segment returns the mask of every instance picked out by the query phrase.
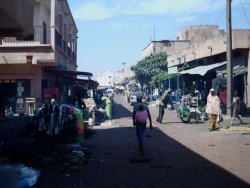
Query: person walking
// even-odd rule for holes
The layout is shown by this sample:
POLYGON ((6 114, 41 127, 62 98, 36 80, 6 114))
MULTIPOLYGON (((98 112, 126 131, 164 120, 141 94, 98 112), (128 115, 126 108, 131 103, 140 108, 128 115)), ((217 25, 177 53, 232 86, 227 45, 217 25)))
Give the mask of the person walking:
POLYGON ((167 108, 167 105, 169 101, 169 96, 170 90, 165 90, 164 94, 161 96, 160 95, 159 102, 159 109, 158 116, 156 120, 158 123, 162 123, 162 121, 165 111, 164 109, 167 108))
POLYGON ((144 156, 144 148, 143 144, 144 136, 145 129, 146 129, 147 120, 148 118, 150 123, 150 127, 151 131, 153 129, 151 115, 148 106, 144 103, 142 103, 142 98, 138 97, 137 99, 137 103, 134 105, 133 112, 133 124, 136 129, 136 133, 138 141, 139 146, 139 150, 142 156, 144 156))
POLYGON ((101 98, 104 103, 105 107, 105 114, 108 120, 112 120, 112 102, 108 97, 104 96, 101 98))
POLYGON ((207 99, 206 111, 204 111, 208 114, 209 122, 209 130, 210 132, 216 130, 216 127, 217 119, 220 113, 220 101, 219 97, 215 94, 215 90, 212 88, 211 88, 208 96, 207 99))
POLYGON ((234 92, 233 101, 232 105, 229 107, 228 108, 228 109, 233 108, 233 117, 232 115, 230 125, 233 125, 235 121, 235 117, 236 118, 240 121, 240 124, 243 124, 243 121, 239 115, 240 109, 240 98, 238 96, 238 92, 236 89, 234 92))

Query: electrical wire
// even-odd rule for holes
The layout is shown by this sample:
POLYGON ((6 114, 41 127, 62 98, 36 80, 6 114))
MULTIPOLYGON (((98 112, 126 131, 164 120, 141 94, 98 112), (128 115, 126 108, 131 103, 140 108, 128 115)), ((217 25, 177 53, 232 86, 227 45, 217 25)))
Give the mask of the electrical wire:
POLYGON ((246 13, 245 9, 243 5, 242 0, 240 0, 241 6, 243 10, 245 17, 250 27, 250 22, 246 13))

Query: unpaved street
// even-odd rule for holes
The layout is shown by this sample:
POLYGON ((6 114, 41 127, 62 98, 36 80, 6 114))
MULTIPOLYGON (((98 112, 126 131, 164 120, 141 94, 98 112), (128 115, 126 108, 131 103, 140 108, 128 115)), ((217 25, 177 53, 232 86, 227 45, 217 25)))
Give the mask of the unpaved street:
MULTIPOLYGON (((183 124, 176 116, 175 111, 167 111, 164 117, 163 125, 157 124, 155 121, 157 114, 157 110, 155 106, 150 103, 150 108, 154 122, 154 130, 146 129, 145 142, 145 157, 141 157, 138 151, 135 130, 132 125, 132 108, 127 104, 123 95, 118 95, 115 97, 114 114, 114 119, 111 125, 107 123, 102 124, 93 128, 90 135, 85 141, 85 146, 91 154, 90 160, 81 171, 72 174, 52 173, 50 175, 42 174, 37 187, 58 187, 101 188, 154 188, 177 187, 250 187, 250 136, 249 132, 230 131, 223 131, 207 132, 207 123, 189 124, 183 124)), ((222 123, 227 125, 227 119, 222 123)))

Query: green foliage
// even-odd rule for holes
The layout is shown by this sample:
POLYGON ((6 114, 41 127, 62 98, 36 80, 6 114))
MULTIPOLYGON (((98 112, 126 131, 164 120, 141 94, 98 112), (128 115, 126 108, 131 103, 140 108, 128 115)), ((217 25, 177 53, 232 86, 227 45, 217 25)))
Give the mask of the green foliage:
POLYGON ((135 73, 137 81, 139 81, 142 85, 154 82, 153 79, 157 80, 157 83, 162 77, 162 79, 166 77, 167 73, 167 54, 165 53, 161 53, 156 55, 147 57, 144 59, 140 61, 135 65, 131 67, 131 70, 135 73), (159 76, 157 75, 160 74, 159 76))

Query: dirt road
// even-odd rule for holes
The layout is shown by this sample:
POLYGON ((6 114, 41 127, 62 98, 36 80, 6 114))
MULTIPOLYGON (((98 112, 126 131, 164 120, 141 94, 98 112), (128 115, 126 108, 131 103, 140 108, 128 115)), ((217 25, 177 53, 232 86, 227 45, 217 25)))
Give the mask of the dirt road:
MULTIPOLYGON (((42 175, 37 187, 50 187, 109 188, 154 188, 177 187, 250 187, 250 135, 248 132, 224 131, 208 132, 206 123, 192 124, 183 124, 176 116, 174 111, 167 111, 164 118, 163 124, 158 124, 154 121, 154 129, 151 131, 150 129, 146 130, 145 143, 145 157, 141 157, 138 151, 135 130, 132 125, 131 112, 132 108, 126 102, 124 96, 120 95, 115 97, 114 114, 114 119, 111 124, 105 123, 92 129, 91 134, 85 141, 85 145, 92 154, 90 160, 81 171, 68 175, 56 173, 49 176, 42 175)), ((150 110, 155 121, 157 114, 157 110, 154 105, 150 105, 150 110)), ((224 124, 228 123, 225 120, 224 124)))

